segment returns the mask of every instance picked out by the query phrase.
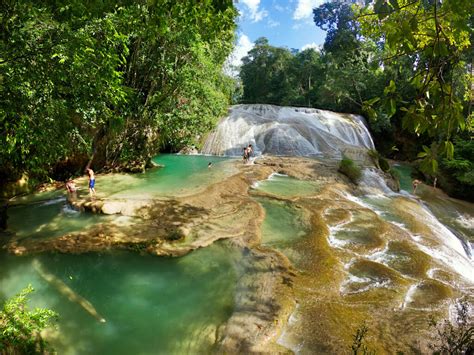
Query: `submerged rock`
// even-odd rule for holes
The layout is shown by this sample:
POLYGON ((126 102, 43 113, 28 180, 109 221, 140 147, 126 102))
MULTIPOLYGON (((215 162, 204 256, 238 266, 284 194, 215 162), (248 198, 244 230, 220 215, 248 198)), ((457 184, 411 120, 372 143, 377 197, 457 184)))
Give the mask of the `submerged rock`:
POLYGON ((195 155, 200 154, 195 146, 186 146, 180 150, 178 154, 189 155, 195 155))

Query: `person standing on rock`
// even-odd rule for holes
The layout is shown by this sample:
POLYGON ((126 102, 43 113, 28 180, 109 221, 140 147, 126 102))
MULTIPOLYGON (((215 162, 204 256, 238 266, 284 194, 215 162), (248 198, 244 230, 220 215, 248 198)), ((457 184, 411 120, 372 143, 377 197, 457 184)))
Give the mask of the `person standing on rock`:
POLYGON ((247 148, 247 151, 248 161, 250 161, 251 156, 253 152, 253 149, 252 144, 249 144, 247 148))
POLYGON ((248 162, 249 156, 248 151, 248 147, 244 147, 246 148, 243 148, 243 160, 244 164, 248 162))
POLYGON ((89 189, 90 195, 91 197, 96 195, 95 186, 95 177, 93 169, 87 168, 86 171, 88 175, 89 181, 89 189))

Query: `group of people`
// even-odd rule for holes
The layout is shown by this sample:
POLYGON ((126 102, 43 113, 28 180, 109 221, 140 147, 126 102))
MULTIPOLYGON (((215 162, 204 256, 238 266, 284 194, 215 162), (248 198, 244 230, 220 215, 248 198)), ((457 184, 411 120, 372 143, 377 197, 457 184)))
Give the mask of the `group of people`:
POLYGON ((248 163, 253 152, 253 149, 252 144, 249 144, 247 147, 243 148, 243 161, 244 163, 248 163))
MULTIPOLYGON (((96 195, 95 186, 95 175, 93 170, 87 167, 86 172, 88 176, 88 184, 90 196, 92 197, 96 195)), ((69 200, 73 200, 77 199, 77 187, 75 183, 72 179, 70 179, 66 182, 65 186, 68 193, 69 200)))

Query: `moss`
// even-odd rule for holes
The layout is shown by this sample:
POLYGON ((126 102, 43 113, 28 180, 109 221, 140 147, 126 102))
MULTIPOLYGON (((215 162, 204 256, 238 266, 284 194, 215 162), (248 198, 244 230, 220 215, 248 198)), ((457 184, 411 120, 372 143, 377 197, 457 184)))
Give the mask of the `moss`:
POLYGON ((382 171, 387 172, 391 169, 389 162, 384 158, 383 157, 379 157, 379 164, 382 171))
POLYGON ((361 176, 361 168, 352 160, 344 156, 340 163, 338 171, 347 176, 353 183, 357 183, 361 176))
POLYGON ((173 230, 169 233, 166 235, 165 239, 168 241, 178 241, 184 239, 184 234, 180 231, 176 229, 174 230, 173 230))

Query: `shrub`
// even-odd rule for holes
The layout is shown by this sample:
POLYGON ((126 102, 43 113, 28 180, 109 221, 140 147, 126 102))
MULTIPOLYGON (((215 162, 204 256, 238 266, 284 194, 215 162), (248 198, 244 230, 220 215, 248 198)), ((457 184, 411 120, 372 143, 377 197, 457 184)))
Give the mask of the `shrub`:
POLYGON ((344 156, 340 163, 338 171, 347 176, 353 183, 357 183, 361 176, 361 168, 352 160, 344 156))
POLYGON ((385 158, 381 157, 379 159, 379 163, 381 170, 385 172, 389 172, 390 168, 391 168, 389 163, 385 158))
POLYGON ((456 303, 456 313, 454 323, 448 320, 438 323, 432 320, 430 324, 434 331, 433 342, 429 345, 434 354, 474 354, 474 323, 469 311, 470 306, 467 300, 461 300, 456 303))
POLYGON ((33 287, 30 285, 17 295, 11 299, 6 301, 0 313, 0 354, 30 354, 45 353, 47 344, 41 337, 40 332, 47 327, 53 324, 57 317, 56 313, 49 309, 37 308, 33 311, 29 311, 27 305, 27 295, 34 291, 33 287))
POLYGON ((381 158, 380 154, 377 150, 373 149, 369 149, 367 152, 369 156, 372 160, 375 166, 379 169, 381 168, 380 166, 379 159, 381 158))

